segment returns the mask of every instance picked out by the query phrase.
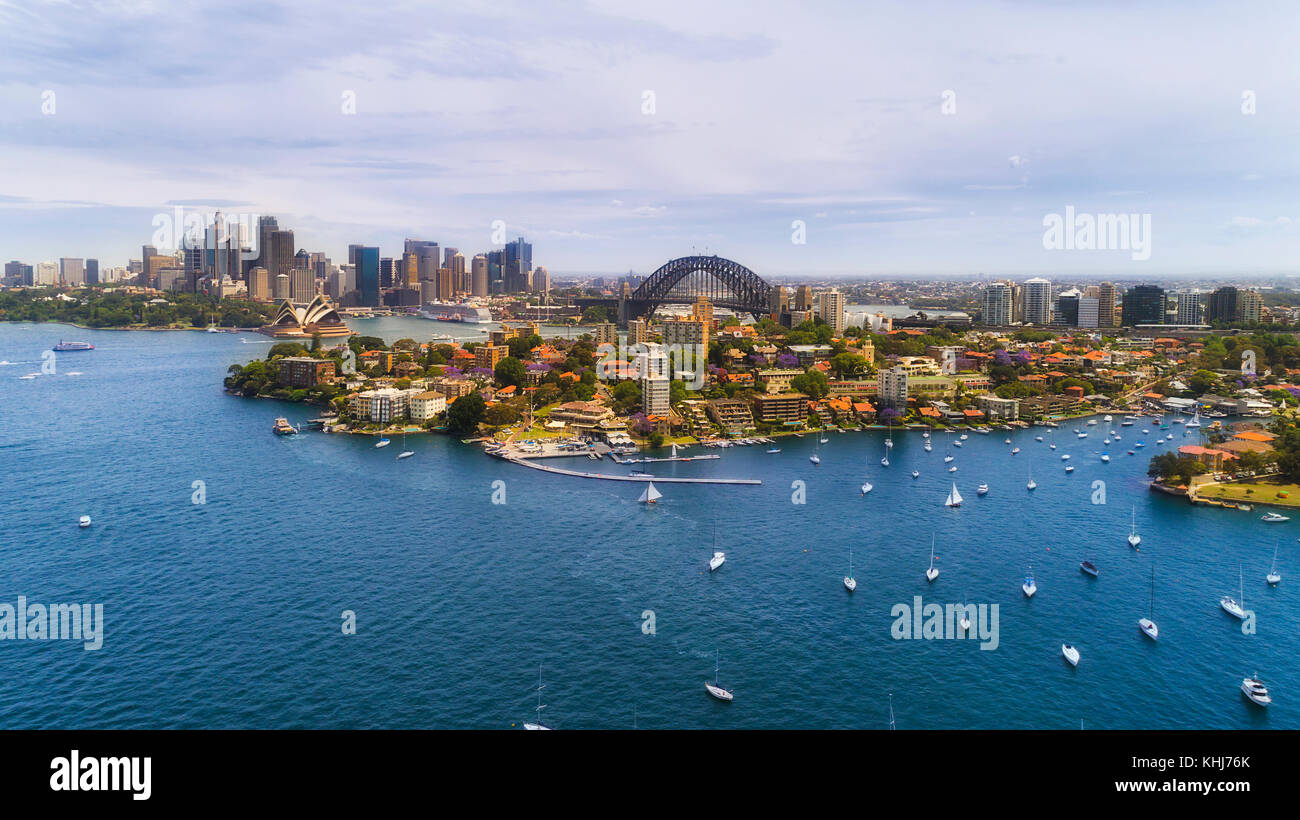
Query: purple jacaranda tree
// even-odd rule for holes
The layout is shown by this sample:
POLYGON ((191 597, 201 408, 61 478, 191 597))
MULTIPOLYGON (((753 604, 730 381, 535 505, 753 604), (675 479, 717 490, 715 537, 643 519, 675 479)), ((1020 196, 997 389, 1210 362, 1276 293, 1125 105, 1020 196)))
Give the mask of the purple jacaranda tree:
POLYGON ((1012 362, 1010 355, 1005 350, 999 349, 994 352, 993 358, 995 365, 1004 366, 1010 366, 1012 362))
POLYGON ((898 421, 903 415, 893 407, 887 407, 880 410, 877 415, 878 422, 886 424, 892 423, 898 421))
POLYGON ((766 359, 763 355, 755 353, 751 353, 748 358, 751 364, 758 366, 766 365, 766 359))
POLYGON ((494 375, 492 370, 488 368, 476 367, 469 370, 468 373, 471 377, 487 379, 492 379, 494 375))
POLYGON ((526 371, 534 373, 546 373, 551 371, 552 369, 551 365, 544 363, 530 363, 526 365, 526 371))
POLYGON ((448 378, 461 378, 465 373, 460 369, 453 366, 446 366, 443 372, 443 375, 448 378))
POLYGON ((798 357, 796 355, 788 353, 782 353, 777 358, 777 364, 784 368, 790 368, 797 367, 799 363, 798 357))
POLYGON ((1032 357, 1027 351, 1019 351, 1011 357, 1013 363, 1019 366, 1027 365, 1032 361, 1032 357))
POLYGON ((960 357, 956 359, 956 365, 959 371, 975 370, 974 360, 968 358, 960 357))
POLYGON ((652 431, 654 427, 647 416, 644 412, 638 412, 629 417, 629 428, 638 435, 646 435, 652 431))

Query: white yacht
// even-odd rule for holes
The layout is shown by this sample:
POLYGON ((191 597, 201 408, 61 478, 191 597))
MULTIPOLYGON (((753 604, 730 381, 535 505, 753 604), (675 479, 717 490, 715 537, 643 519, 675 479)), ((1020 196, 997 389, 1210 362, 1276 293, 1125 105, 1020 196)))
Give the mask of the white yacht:
POLYGON ((989 488, 986 483, 982 483, 977 486, 977 495, 982 496, 988 493, 989 488))
POLYGON ((78 522, 80 528, 87 528, 91 526, 92 521, 90 515, 81 515, 78 522))
POLYGON ((1262 707, 1266 707, 1272 703, 1271 698, 1265 685, 1257 676, 1243 679, 1241 690, 1246 697, 1252 702, 1262 707))
POLYGON ((1073 465, 1067 465, 1065 468, 1065 472, 1068 473, 1072 473, 1075 469, 1073 465))
POLYGON ((1270 570, 1266 577, 1267 583, 1272 586, 1276 586, 1282 579, 1281 575, 1277 572, 1276 567, 1277 548, 1275 545, 1275 552, 1271 569, 1270 570))
POLYGON ((945 506, 952 507, 959 507, 963 501, 954 481, 952 488, 945 501, 945 506))
POLYGON ((373 446, 377 449, 382 448, 389 446, 390 442, 389 438, 382 438, 373 446))
POLYGON ((914 469, 911 473, 911 476, 914 480, 918 478, 920 474, 918 470, 914 469))
POLYGON ((1158 628, 1153 619, 1154 603, 1154 567, 1152 567, 1151 574, 1150 598, 1149 613, 1148 617, 1139 619, 1139 629, 1152 640, 1157 640, 1159 633, 1158 628))
POLYGON ((1244 606, 1244 582, 1239 569, 1240 601, 1234 599, 1230 596, 1222 596, 1220 603, 1222 608, 1229 614, 1239 619, 1244 620, 1247 616, 1244 606))
POLYGON ((1127 538, 1128 544, 1135 549, 1139 546, 1141 539, 1136 531, 1135 516, 1135 509, 1133 507, 1130 533, 1127 538))
POLYGON ((1270 512, 1261 517, 1261 521, 1269 523, 1279 523, 1289 521, 1289 516, 1284 516, 1274 512, 1270 512))
POLYGON ((932 546, 930 560, 930 564, 925 574, 927 581, 932 582, 936 580, 939 576, 940 572, 934 565, 934 537, 932 533, 932 546))
POLYGON ((928 437, 924 444, 924 450, 927 452, 931 452, 933 448, 931 443, 928 437))
POLYGON ((1027 598, 1031 598, 1035 595, 1037 588, 1032 573, 1032 565, 1031 565, 1022 585, 1022 590, 1027 598))
POLYGON ((958 623, 960 629, 964 632, 969 631, 971 626, 971 622, 968 615, 966 601, 966 597, 964 594, 963 599, 963 603, 961 611, 961 616, 958 623))
POLYGON ((873 485, 868 482, 864 482, 861 487, 861 494, 865 496, 868 493, 873 489, 873 485))
POLYGON ((730 702, 734 699, 734 693, 720 686, 718 675, 719 668, 717 651, 715 649, 715 680, 712 682, 705 681, 705 687, 708 693, 713 697, 719 700, 730 702))
POLYGON ((540 715, 545 706, 541 701, 543 686, 541 674, 541 666, 539 663, 539 679, 537 688, 538 698, 536 709, 536 718, 535 722, 524 722, 522 727, 526 730, 549 730, 552 728, 542 723, 540 719, 540 715))
POLYGON ((638 503, 651 504, 655 504, 662 497, 662 493, 657 490, 652 482, 648 482, 646 488, 638 499, 638 503))
POLYGON ((1011 454, 1015 455, 1019 453, 1020 451, 1020 447, 1016 447, 1011 450, 1011 454))
POLYGON ((1109 463, 1110 459, 1109 455, 1105 453, 1102 453, 1100 459, 1103 463, 1109 463))
POLYGON ((708 565, 711 573, 719 568, 725 563, 726 557, 724 552, 720 551, 714 551, 708 565))
POLYGON ((852 550, 850 547, 849 556, 849 572, 843 579, 843 583, 846 589, 850 592, 855 591, 857 583, 853 576, 852 567, 852 550))
POLYGON ((1077 667, 1080 657, 1079 652, 1077 648, 1067 643, 1063 643, 1061 647, 1062 654, 1067 661, 1073 666, 1077 667))

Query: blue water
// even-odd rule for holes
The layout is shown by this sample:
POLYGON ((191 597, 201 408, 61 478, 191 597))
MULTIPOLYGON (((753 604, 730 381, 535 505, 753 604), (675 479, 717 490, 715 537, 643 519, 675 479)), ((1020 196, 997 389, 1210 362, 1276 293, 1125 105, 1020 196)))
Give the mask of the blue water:
MULTIPOLYGON (((1 325, 0 372, 0 601, 103 602, 107 634, 98 652, 64 641, 1 641, 0 726, 58 728, 157 727, 382 727, 509 728, 532 716, 539 663, 546 682, 544 720, 559 728, 629 728, 697 728, 884 728, 890 691, 899 728, 1169 728, 1300 728, 1297 610, 1300 520, 1267 526, 1254 514, 1198 507, 1146 490, 1145 467, 1157 437, 1128 426, 1102 465, 1101 424, 1083 441, 1063 427, 1055 454, 1032 439, 1041 429, 1010 434, 1024 452, 1012 457, 1001 433, 973 436, 955 454, 964 507, 947 510, 943 437, 927 455, 919 433, 899 433, 887 470, 881 433, 830 434, 818 468, 808 462, 816 438, 786 439, 778 456, 758 447, 717 450, 719 461, 649 467, 657 475, 760 477, 757 488, 661 484, 665 497, 655 509, 635 504, 640 486, 548 475, 488 458, 476 449, 440 436, 407 440, 416 457, 402 461, 363 438, 309 433, 285 440, 269 432, 273 417, 309 418, 313 408, 228 397, 219 388, 225 369, 266 350, 254 335, 81 331, 59 326, 1 325), (974 641, 894 641, 890 609, 917 596, 929 601, 999 604, 1000 646, 983 652, 974 641), (1239 564, 1259 631, 1249 637, 1217 606, 1220 595, 1237 592, 1239 564), (55 374, 21 381, 59 337, 90 340, 96 351, 58 355, 55 374), (1240 678, 1256 671, 1270 684, 1276 703, 1266 713, 1243 701, 1240 678), (1159 643, 1152 644, 1135 627, 1148 607, 1148 574, 1154 562, 1159 643), (701 683, 713 675, 715 648, 734 704, 711 701, 701 683), (933 586, 923 579, 933 532, 942 575, 933 586), (1283 585, 1271 590, 1263 581, 1278 542, 1283 585), (709 575, 714 519, 727 564, 709 575), (1139 553, 1124 543, 1134 505, 1143 542, 1139 553), (849 596, 841 585, 851 545, 858 591, 849 596), (1063 640, 1081 648, 1081 665, 1071 669, 1059 655, 1063 640), (1019 587, 1031 561, 1039 593, 1026 602, 1019 587), (342 635, 341 612, 357 614, 358 635, 342 635), (1078 572, 1084 557, 1101 566, 1099 580, 1078 572), (206 505, 191 503, 195 480, 206 481, 206 505), (506 481, 506 504, 491 503, 495 480, 506 481), (1094 480, 1104 480, 1107 504, 1092 504, 1094 480), (791 503, 795 480, 805 482, 807 504, 791 503), (644 610, 653 610, 656 635, 642 633, 644 610), (1071 453, 1076 472, 1065 475, 1059 454, 1071 453), (1139 437, 1148 445, 1132 458, 1124 452, 1139 437), (864 476, 876 486, 865 499, 858 491, 864 476), (75 526, 83 512, 96 522, 88 531, 75 526), (1024 490, 1030 463, 1038 490, 1024 490)), ((623 473, 629 468, 581 459, 566 466, 623 473)))

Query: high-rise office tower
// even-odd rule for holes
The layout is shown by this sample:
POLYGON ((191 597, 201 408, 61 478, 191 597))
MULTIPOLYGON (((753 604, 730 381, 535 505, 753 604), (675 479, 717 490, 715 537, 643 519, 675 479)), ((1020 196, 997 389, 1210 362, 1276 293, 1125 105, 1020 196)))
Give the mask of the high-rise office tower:
POLYGON ((461 294, 468 293, 470 288, 466 280, 465 257, 458 250, 449 248, 450 253, 447 259, 447 267, 450 272, 451 289, 454 294, 461 294))
POLYGON ((270 281, 269 274, 266 268, 261 266, 256 266, 249 270, 248 289, 249 298, 255 301, 267 301, 271 299, 270 281))
POLYGON ((1081 296, 1078 301, 1078 313, 1077 326, 1083 328, 1097 328, 1099 319, 1099 299, 1095 296, 1081 296))
POLYGON ((290 275, 282 273, 272 277, 272 297, 276 302, 280 302, 289 299, 291 295, 290 275))
POLYGON ((1098 327, 1102 328, 1117 327, 1116 316, 1116 289, 1114 284, 1110 282, 1102 282, 1098 289, 1098 327))
POLYGON ((1079 303, 1081 295, 1077 289, 1072 288, 1064 291, 1056 296, 1052 322, 1055 324, 1073 327, 1079 325, 1079 303))
POLYGON ((523 237, 519 237, 513 242, 507 243, 504 249, 505 253, 505 268, 503 274, 505 292, 510 293, 523 292, 528 290, 528 274, 532 269, 532 245, 525 241, 523 237))
POLYGON ((85 259, 85 283, 91 285, 95 285, 100 283, 100 276, 98 259, 92 258, 85 259))
POLYGON ((539 266, 534 269, 532 278, 531 287, 533 293, 548 294, 550 289, 550 279, 548 270, 543 266, 539 266))
POLYGON ((38 262, 35 268, 34 277, 35 281, 34 284, 40 286, 52 286, 57 284, 58 280, 58 268, 57 264, 51 261, 38 262))
POLYGON ((1166 295, 1164 289, 1154 285, 1138 285, 1128 289, 1123 298, 1121 317, 1123 326, 1135 326, 1145 324, 1164 324, 1166 320, 1166 295))
POLYGON ((983 295, 982 316, 982 323, 986 325, 1001 326, 1011 325, 1013 320, 1012 299, 1012 285, 1002 282, 994 282, 987 286, 983 295))
POLYGON ((361 247, 357 253, 356 272, 361 306, 380 307, 379 266, 379 247, 361 247))
POLYGON ((471 291, 473 296, 483 298, 489 295, 489 281, 488 258, 485 254, 477 254, 473 259, 471 265, 471 291))
POLYGON ((79 287, 85 284, 85 277, 84 258, 60 258, 60 280, 63 285, 73 287, 79 287))
POLYGON ((394 260, 391 258, 380 258, 380 285, 381 289, 388 289, 394 287, 394 260))
POLYGON ((271 248, 270 263, 267 267, 272 279, 281 274, 286 274, 293 268, 293 260, 296 252, 294 232, 290 230, 276 230, 270 236, 271 248))
POLYGON ((271 254, 272 236, 279 228, 277 218, 272 216, 261 216, 258 220, 257 230, 258 236, 257 258, 250 267, 262 267, 269 271, 273 270, 273 262, 271 254))
POLYGON ((317 294, 316 278, 312 270, 305 268, 293 268, 289 274, 290 300, 295 303, 304 304, 310 303, 317 294))
POLYGON ((1045 325, 1051 323, 1053 302, 1052 295, 1052 285, 1049 280, 1042 278, 1028 279, 1024 284, 1024 322, 1028 324, 1045 325))
POLYGON ((1205 319, 1207 323, 1235 321, 1237 315, 1238 289, 1231 286, 1224 286, 1214 291, 1207 297, 1205 319))

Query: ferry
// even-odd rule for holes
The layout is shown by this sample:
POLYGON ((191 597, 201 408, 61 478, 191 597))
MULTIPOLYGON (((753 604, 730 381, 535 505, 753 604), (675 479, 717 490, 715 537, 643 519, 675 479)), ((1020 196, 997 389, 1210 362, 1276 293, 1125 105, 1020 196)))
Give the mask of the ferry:
POLYGON ((282 417, 277 417, 274 423, 273 430, 275 434, 283 436, 288 435, 293 435, 297 433, 297 429, 290 424, 286 418, 282 417))
POLYGON ((52 349, 57 352, 85 351, 94 349, 94 345, 90 343, 78 341, 66 342, 61 340, 58 344, 54 345, 52 349))
POLYGON ((427 302, 422 306, 417 315, 422 318, 434 320, 478 324, 488 324, 493 321, 490 311, 486 308, 464 303, 427 302))

